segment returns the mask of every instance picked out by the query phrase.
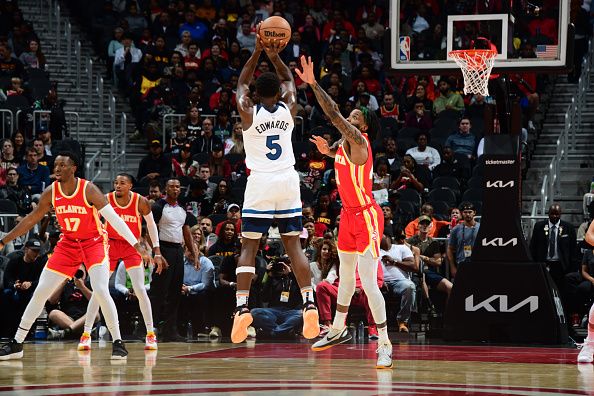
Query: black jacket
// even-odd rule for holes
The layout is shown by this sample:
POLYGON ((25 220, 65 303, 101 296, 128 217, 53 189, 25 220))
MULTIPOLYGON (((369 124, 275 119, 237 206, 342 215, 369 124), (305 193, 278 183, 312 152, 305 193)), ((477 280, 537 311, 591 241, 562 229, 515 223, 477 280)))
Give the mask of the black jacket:
MULTIPOLYGON (((567 222, 561 220, 559 224, 561 231, 557 230, 557 244, 558 256, 565 272, 566 273, 577 271, 578 258, 577 253, 576 232, 574 226, 567 222)), ((545 226, 548 226, 549 219, 535 223, 530 244, 530 249, 533 259, 537 262, 545 262, 547 258, 549 245, 549 230, 545 231, 545 226)))

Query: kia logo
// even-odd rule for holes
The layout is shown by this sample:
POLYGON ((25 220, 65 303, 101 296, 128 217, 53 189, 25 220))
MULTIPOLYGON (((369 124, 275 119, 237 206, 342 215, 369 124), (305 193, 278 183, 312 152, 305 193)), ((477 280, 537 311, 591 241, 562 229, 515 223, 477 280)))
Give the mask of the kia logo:
POLYGON ((523 306, 528 305, 530 313, 535 312, 539 307, 539 301, 538 296, 530 296, 511 307, 508 306, 508 295, 493 295, 481 302, 474 304, 474 295, 470 295, 465 300, 465 311, 470 312, 474 312, 484 308, 488 312, 512 313, 522 308, 523 306), (491 304, 498 300, 500 302, 495 307, 491 304))
POLYGON ((510 181, 506 183, 500 180, 496 180, 498 181, 487 181, 486 184, 487 188, 499 188, 514 187, 514 181, 510 181))
POLYGON ((482 241, 482 246, 500 247, 504 247, 509 245, 514 246, 516 246, 518 242, 518 238, 512 238, 506 241, 504 241, 502 237, 499 237, 488 240, 487 238, 483 238, 482 241))

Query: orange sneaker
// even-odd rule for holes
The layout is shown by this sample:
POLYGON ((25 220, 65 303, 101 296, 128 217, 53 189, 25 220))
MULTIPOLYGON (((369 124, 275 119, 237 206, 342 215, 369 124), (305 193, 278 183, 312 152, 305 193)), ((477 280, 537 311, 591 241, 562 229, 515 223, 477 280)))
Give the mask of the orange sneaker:
POLYGON ((243 306, 237 307, 235 311, 232 330, 231 333, 231 339, 233 343, 241 343, 247 338, 248 334, 248 328, 251 324, 253 322, 253 318, 248 307, 244 304, 243 306))
POLYGON ((145 350, 156 350, 158 349, 156 336, 154 332, 148 332, 146 336, 145 343, 145 350))
POLYGON ((303 328, 302 335, 307 339, 312 339, 318 337, 320 333, 319 316, 317 308, 312 301, 304 304, 303 313, 303 328))
POLYGON ((89 333, 83 332, 83 333, 80 338, 77 350, 82 351, 92 350, 91 349, 91 337, 89 333))
POLYGON ((405 322, 400 322, 398 331, 400 332, 409 333, 409 329, 407 323, 405 322))

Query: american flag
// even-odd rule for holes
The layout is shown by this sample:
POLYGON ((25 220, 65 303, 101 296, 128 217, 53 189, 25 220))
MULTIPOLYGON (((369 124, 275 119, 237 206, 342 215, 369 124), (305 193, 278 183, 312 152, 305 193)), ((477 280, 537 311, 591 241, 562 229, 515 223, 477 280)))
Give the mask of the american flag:
POLYGON ((558 45, 537 45, 536 48, 536 54, 537 58, 542 58, 546 59, 557 58, 558 54, 558 45))

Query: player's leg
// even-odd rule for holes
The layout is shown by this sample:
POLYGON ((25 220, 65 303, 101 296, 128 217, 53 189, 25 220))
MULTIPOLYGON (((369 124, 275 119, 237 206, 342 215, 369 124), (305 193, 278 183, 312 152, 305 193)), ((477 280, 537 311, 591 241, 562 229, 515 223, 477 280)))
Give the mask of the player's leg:
POLYGON ((594 308, 594 303, 590 309, 589 313, 588 322, 588 333, 581 350, 578 356, 578 363, 590 363, 594 362, 594 308))
POLYGON ((252 280, 255 275, 255 259, 258 249, 262 233, 246 230, 252 229, 253 221, 248 220, 248 224, 243 224, 244 231, 243 234, 241 251, 236 272, 237 277, 236 296, 236 307, 231 334, 231 339, 233 343, 241 343, 248 337, 248 327, 254 322, 248 306, 249 294, 252 280))
POLYGON ((109 269, 106 262, 107 258, 105 256, 103 263, 98 263, 90 266, 88 270, 93 291, 93 294, 98 301, 107 325, 113 339, 112 359, 123 359, 127 357, 127 352, 121 339, 118 317, 116 306, 110 295, 108 286, 109 282, 109 269))
MULTIPOLYGON (((83 331, 76 349, 80 351, 85 350, 91 350, 91 332, 94 325, 99 314, 99 303, 94 292, 88 302, 87 309, 85 316, 83 331)), ((110 247, 109 254, 110 274, 116 270, 120 259, 114 254, 117 249, 113 246, 110 247)))
POLYGON ((269 186, 274 184, 274 174, 251 173, 248 178, 244 198, 244 203, 242 213, 242 245, 237 270, 236 307, 231 335, 232 343, 242 343, 248 336, 247 330, 253 320, 248 306, 249 294, 252 280, 255 274, 255 259, 262 234, 267 232, 272 222, 274 209, 274 202, 269 186))
POLYGON ((38 284, 24 312, 15 336, 10 342, 0 347, 0 360, 19 359, 23 357, 23 349, 22 345, 31 327, 44 308, 46 302, 53 292, 68 279, 69 275, 57 272, 44 268, 38 282, 38 284))
MULTIPOLYGON (((308 261, 302 249, 298 231, 292 231, 280 235, 286 251, 291 260, 291 266, 301 290, 303 301, 303 328, 302 333, 305 338, 310 339, 317 337, 320 331, 318 311, 314 301, 314 293, 311 284, 311 273, 308 261)), ((301 221, 299 217, 299 226, 301 221)))
POLYGON ((339 272, 339 281, 336 313, 331 328, 323 338, 312 345, 312 350, 319 351, 327 349, 331 347, 348 341, 352 338, 349 333, 345 323, 352 297, 354 293, 356 284, 356 277, 355 273, 357 264, 357 254, 353 253, 349 253, 339 252, 340 265, 339 272))
POLYGON ((275 202, 275 216, 286 252, 291 260, 291 266, 301 290, 303 301, 303 329, 302 333, 305 338, 310 339, 317 337, 320 331, 319 316, 314 300, 314 293, 311 283, 311 274, 308 260, 302 249, 299 236, 303 230, 302 221, 299 174, 293 169, 282 173, 277 181, 278 187, 275 202))
MULTIPOLYGON (((140 310, 143 316, 147 333, 145 341, 145 349, 150 350, 157 350, 157 342, 153 327, 153 320, 151 304, 146 290, 144 281, 145 279, 145 273, 142 261, 139 257, 139 262, 134 266, 126 269, 130 278, 134 292, 138 300, 140 310)), ((133 258, 124 259, 124 265, 127 265, 127 260, 133 260, 133 258)))

